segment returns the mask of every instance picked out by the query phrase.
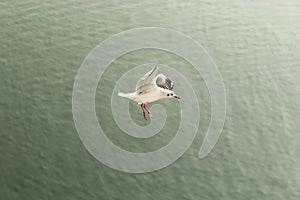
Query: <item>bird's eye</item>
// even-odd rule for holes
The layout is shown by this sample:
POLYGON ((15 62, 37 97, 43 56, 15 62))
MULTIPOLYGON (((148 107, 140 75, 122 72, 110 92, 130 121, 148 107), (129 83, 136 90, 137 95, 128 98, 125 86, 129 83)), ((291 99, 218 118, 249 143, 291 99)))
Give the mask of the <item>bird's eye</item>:
POLYGON ((173 96, 173 93, 170 94, 173 96))
POLYGON ((166 95, 169 96, 169 94, 166 95))

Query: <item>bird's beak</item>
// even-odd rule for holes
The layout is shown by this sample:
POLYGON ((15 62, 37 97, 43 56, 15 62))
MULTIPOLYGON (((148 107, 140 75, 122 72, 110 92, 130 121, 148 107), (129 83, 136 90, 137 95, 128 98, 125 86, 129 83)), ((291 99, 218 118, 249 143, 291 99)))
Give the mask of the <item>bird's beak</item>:
POLYGON ((180 97, 175 95, 174 98, 180 99, 180 97))

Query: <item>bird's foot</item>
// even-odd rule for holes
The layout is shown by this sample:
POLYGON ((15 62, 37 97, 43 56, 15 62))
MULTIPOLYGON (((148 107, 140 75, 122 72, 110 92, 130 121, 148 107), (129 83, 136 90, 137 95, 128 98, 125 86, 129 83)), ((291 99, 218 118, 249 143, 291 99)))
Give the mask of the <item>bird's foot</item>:
POLYGON ((147 112, 143 112, 143 116, 145 120, 147 120, 146 113, 147 112))

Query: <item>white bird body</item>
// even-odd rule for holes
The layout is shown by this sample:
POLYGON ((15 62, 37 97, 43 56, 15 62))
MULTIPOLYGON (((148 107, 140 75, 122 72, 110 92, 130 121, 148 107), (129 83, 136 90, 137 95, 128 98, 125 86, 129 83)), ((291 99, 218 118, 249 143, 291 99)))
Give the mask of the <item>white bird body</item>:
POLYGON ((129 93, 126 94, 122 93, 118 93, 119 96, 126 97, 138 103, 139 104, 144 104, 151 103, 164 98, 169 98, 166 94, 171 92, 169 90, 155 86, 156 88, 148 92, 139 94, 139 92, 129 93))
POLYGON ((162 74, 155 76, 159 66, 155 66, 152 70, 145 74, 137 83, 136 87, 136 91, 132 93, 118 93, 119 96, 131 99, 141 105, 144 117, 147 121, 145 110, 149 114, 150 118, 152 115, 148 108, 146 106, 147 103, 150 103, 156 101, 160 99, 169 98, 175 98, 179 99, 180 97, 174 94, 172 90, 174 86, 170 79, 169 79, 165 76, 162 74))

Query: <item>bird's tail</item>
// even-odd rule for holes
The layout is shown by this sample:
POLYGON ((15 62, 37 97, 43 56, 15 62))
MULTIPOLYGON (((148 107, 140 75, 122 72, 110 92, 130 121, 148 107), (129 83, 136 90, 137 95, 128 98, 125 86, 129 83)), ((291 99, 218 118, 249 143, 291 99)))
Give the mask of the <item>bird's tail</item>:
POLYGON ((131 93, 125 93, 119 92, 118 95, 119 96, 123 97, 128 98, 130 97, 131 93))

